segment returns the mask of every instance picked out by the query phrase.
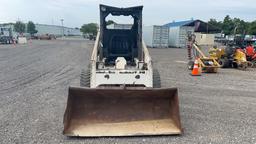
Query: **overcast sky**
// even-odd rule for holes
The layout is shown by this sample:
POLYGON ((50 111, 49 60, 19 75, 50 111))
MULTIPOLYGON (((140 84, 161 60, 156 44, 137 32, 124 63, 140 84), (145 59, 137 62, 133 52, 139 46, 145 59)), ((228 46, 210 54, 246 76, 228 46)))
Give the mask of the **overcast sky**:
MULTIPOLYGON (((105 4, 120 7, 126 7, 140 5, 144 5, 143 14, 143 21, 144 25, 163 24, 174 21, 194 19, 199 19, 207 21, 211 18, 214 18, 221 21, 227 14, 233 17, 237 17, 249 21, 256 20, 256 12, 255 14, 256 7, 255 0, 132 0, 128 1, 120 0, 54 0, 0 0, 0 23, 9 22, 14 22, 18 20, 25 22, 30 20, 36 23, 60 25, 60 19, 64 18, 64 25, 70 27, 80 27, 83 23, 95 22, 99 22, 99 4, 105 4)), ((125 23, 125 20, 120 22, 125 23)))

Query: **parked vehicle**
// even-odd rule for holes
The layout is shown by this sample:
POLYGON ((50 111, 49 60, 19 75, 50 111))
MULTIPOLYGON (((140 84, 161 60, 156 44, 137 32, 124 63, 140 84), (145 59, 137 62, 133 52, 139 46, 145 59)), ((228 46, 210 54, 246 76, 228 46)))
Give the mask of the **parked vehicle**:
POLYGON ((222 68, 237 68, 243 70, 245 70, 248 66, 249 64, 247 60, 246 55, 243 49, 242 48, 237 46, 237 45, 230 44, 224 48, 214 48, 210 49, 209 54, 212 58, 216 59, 222 68))
POLYGON ((89 35, 89 40, 94 40, 95 41, 96 40, 96 36, 92 34, 89 35))
POLYGON ((51 40, 56 39, 56 36, 52 34, 44 34, 46 35, 42 35, 38 36, 38 39, 43 40, 51 40))
POLYGON ((3 44, 12 44, 13 42, 13 38, 11 33, 11 29, 9 28, 0 28, 0 43, 3 44))

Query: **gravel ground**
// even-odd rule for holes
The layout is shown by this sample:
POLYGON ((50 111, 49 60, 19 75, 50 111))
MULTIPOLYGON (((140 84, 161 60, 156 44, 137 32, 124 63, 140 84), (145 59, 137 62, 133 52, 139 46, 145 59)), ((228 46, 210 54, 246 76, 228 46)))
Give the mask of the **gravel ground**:
POLYGON ((154 66, 159 69, 161 75, 163 87, 179 87, 179 92, 180 106, 182 125, 184 129, 184 134, 177 136, 128 137, 114 138, 69 138, 62 135, 63 126, 62 121, 66 103, 69 85, 78 85, 81 68, 86 68, 93 44, 91 41, 74 40, 36 41, 32 41, 25 45, 0 45, 0 142, 4 144, 11 143, 99 143, 205 143, 240 143, 256 144, 256 69, 250 69, 243 71, 232 69, 220 69, 218 74, 204 74, 199 77, 191 77, 186 67, 186 49, 149 49, 154 61, 154 66))

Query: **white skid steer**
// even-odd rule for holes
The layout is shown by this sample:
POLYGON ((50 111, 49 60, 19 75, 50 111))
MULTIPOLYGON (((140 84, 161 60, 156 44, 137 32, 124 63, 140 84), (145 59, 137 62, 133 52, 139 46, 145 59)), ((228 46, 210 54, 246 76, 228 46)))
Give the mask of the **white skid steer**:
POLYGON ((142 6, 126 8, 117 8, 104 5, 100 5, 100 31, 97 35, 91 58, 91 62, 87 72, 81 74, 81 87, 70 87, 69 92, 67 105, 64 117, 64 129, 63 133, 68 136, 92 137, 109 136, 130 136, 153 135, 164 135, 181 134, 182 130, 180 120, 179 111, 178 92, 177 88, 160 88, 160 78, 157 72, 153 71, 151 58, 147 49, 142 40, 142 6), (125 16, 133 16, 134 22, 129 28, 123 28, 114 29, 108 28, 105 19, 109 14, 116 16, 124 15, 125 16))

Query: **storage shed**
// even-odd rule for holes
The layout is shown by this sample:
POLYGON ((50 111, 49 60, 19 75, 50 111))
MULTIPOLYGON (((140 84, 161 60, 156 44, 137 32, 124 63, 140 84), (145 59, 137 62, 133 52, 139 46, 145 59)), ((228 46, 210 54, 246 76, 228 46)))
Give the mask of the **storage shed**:
POLYGON ((157 48, 168 48, 169 32, 169 27, 165 26, 162 26, 154 25, 152 26, 143 26, 142 36, 144 41, 148 47, 157 48))
POLYGON ((168 43, 169 47, 177 47, 182 48, 186 47, 187 40, 187 36, 190 34, 192 34, 196 33, 197 37, 196 40, 197 40, 199 45, 212 45, 214 42, 214 38, 213 34, 215 33, 218 33, 222 30, 220 30, 214 26, 200 20, 186 20, 188 21, 173 22, 163 25, 169 27, 169 39, 168 43))

